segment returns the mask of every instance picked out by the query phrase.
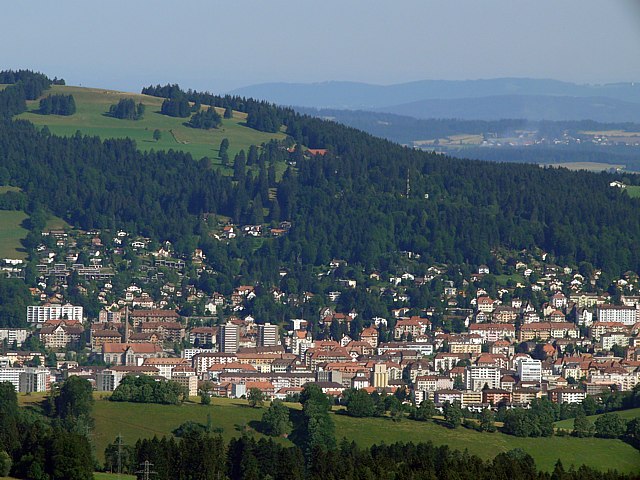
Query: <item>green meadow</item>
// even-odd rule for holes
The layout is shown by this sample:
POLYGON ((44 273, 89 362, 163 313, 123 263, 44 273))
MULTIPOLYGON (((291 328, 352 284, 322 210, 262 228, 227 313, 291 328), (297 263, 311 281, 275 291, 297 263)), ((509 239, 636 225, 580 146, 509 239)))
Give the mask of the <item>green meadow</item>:
MULTIPOLYGON (((21 241, 25 238, 28 232, 23 226, 24 221, 28 218, 27 214, 21 211, 14 211, 0 210, 0 258, 14 258, 22 259, 26 258, 26 252, 22 245, 21 241)), ((47 222, 46 229, 61 229, 69 225, 58 217, 53 217, 47 222)), ((0 187, 0 194, 4 188, 14 189, 13 187, 0 187)))
MULTIPOLYGON (((406 419, 396 424, 388 418, 369 418, 361 419, 335 414, 336 438, 352 440, 364 447, 383 442, 388 443, 404 441, 423 442, 430 441, 438 445, 447 444, 453 449, 466 450, 485 459, 491 459, 498 453, 520 447, 533 456, 539 468, 550 471, 559 457, 565 466, 585 464, 601 470, 614 469, 627 472, 640 470, 640 452, 620 440, 609 440, 593 438, 583 439, 568 437, 534 438, 520 438, 498 433, 481 433, 461 427, 455 430, 449 429, 432 422, 417 422, 406 419)), ((244 400, 215 399, 210 407, 191 403, 180 406, 166 406, 146 404, 116 403, 97 399, 94 410, 96 429, 93 437, 98 457, 102 462, 105 446, 121 434, 126 444, 133 444, 139 438, 167 435, 182 423, 189 420, 206 424, 209 415, 212 425, 223 429, 223 437, 228 440, 245 432, 258 438, 262 436, 254 428, 264 412, 264 408, 250 408, 244 400)), ((278 442, 290 444, 289 440, 279 437, 278 442)))
MULTIPOLYGON (((65 136, 72 136, 79 130, 84 134, 98 136, 103 139, 110 138, 132 138, 141 151, 157 150, 178 150, 187 152, 198 159, 206 156, 212 159, 218 159, 218 149, 223 138, 228 138, 230 143, 229 152, 230 159, 243 148, 246 152, 251 144, 259 145, 272 139, 283 139, 286 135, 260 132, 245 126, 246 114, 234 111, 232 119, 224 119, 221 128, 208 130, 194 129, 186 126, 187 118, 170 117, 159 113, 163 99, 145 95, 93 88, 54 85, 44 95, 59 94, 73 95, 77 109, 76 113, 70 116, 44 115, 37 113, 39 101, 28 102, 28 111, 16 117, 28 120, 39 126, 46 125, 52 133, 65 136), (143 119, 137 121, 116 119, 105 115, 111 105, 124 98, 131 98, 137 102, 142 102, 146 107, 143 119), (156 142, 153 138, 153 132, 157 129, 161 131, 161 139, 156 142)), ((217 109, 222 116, 223 110, 217 109)))
POLYGON ((2 210, 0 213, 0 258, 18 258, 22 259, 26 258, 26 253, 21 245, 21 240, 25 238, 28 232, 22 225, 28 214, 21 211, 12 211, 2 210))

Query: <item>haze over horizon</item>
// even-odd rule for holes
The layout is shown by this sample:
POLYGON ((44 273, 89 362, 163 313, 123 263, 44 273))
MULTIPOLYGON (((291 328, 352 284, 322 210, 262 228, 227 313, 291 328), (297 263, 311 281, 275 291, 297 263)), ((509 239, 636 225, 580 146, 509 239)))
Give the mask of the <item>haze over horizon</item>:
POLYGON ((106 6, 96 1, 76 1, 50 2, 37 0, 30 2, 11 2, 4 6, 1 37, 7 47, 0 54, 2 68, 29 68, 64 77, 69 83, 137 91, 144 85, 170 82, 197 89, 224 91, 264 82, 311 83, 329 81, 352 81, 386 85, 429 79, 458 80, 507 77, 552 79, 591 84, 640 81, 640 57, 629 55, 629 45, 640 45, 640 5, 633 0, 606 3, 595 0, 516 2, 512 0, 459 0, 452 2, 407 0, 399 4, 377 1, 354 0, 349 2, 330 0, 320 3, 279 0, 268 2, 239 1, 224 3, 196 0, 181 5, 182 15, 173 2, 161 0, 152 4, 114 0, 106 6))

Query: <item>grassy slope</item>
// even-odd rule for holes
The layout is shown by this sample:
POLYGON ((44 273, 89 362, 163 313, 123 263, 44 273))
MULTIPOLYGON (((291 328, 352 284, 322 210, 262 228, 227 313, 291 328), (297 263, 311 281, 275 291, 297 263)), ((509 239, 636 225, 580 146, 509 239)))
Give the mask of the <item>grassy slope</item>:
MULTIPOLYGON (((41 115, 35 112, 38 108, 38 101, 28 102, 29 111, 17 116, 39 125, 47 125, 52 133, 62 135, 73 135, 78 130, 86 134, 99 136, 103 138, 131 138, 136 141, 138 148, 144 151, 153 150, 180 150, 191 153, 195 158, 208 157, 214 159, 218 159, 218 148, 222 139, 226 137, 230 141, 229 155, 231 159, 241 149, 247 150, 251 144, 259 145, 273 138, 283 139, 285 134, 273 134, 260 132, 244 126, 245 114, 234 112, 233 119, 224 119, 222 128, 210 130, 193 129, 182 125, 189 119, 169 117, 159 113, 163 99, 145 95, 120 92, 109 90, 71 86, 53 86, 45 95, 56 93, 73 95, 77 106, 77 113, 71 116, 41 115), (121 98, 132 98, 137 102, 142 102, 146 107, 144 119, 137 121, 115 119, 104 115, 112 104, 116 104, 121 98), (156 128, 162 131, 162 138, 157 142, 153 140, 153 132, 156 128)), ((218 109, 219 113, 223 113, 222 109, 218 109)))
MULTIPOLYGON (((0 258, 17 258, 22 259, 26 258, 26 252, 22 246, 21 240, 25 238, 28 232, 22 225, 28 216, 23 211, 12 211, 0 210, 0 258)), ((47 222, 46 229, 58 229, 66 227, 67 223, 63 220, 57 217, 53 217, 47 222)))
POLYGON ((26 253, 21 247, 21 239, 25 238, 28 232, 21 226, 27 216, 23 211, 0 211, 0 258, 20 258, 22 259, 26 257, 26 253))
MULTIPOLYGON (((502 434, 483 434, 462 428, 450 430, 430 422, 421 423, 408 420, 396 424, 387 419, 357 419, 335 414, 336 435, 339 439, 345 437, 364 446, 382 442, 411 441, 431 441, 437 444, 447 444, 456 449, 465 449, 484 458, 491 458, 498 453, 515 448, 523 448, 534 457, 539 468, 551 470, 559 456, 565 466, 585 463, 599 469, 617 469, 628 472, 640 470, 640 454, 630 446, 618 440, 588 439, 579 439, 568 437, 556 437, 540 439, 523 439, 502 434)), ((211 413, 212 425, 224 428, 223 436, 227 439, 239 435, 239 427, 260 419, 263 410, 248 408, 242 400, 215 399, 211 407, 189 404, 179 407, 171 406, 113 403, 106 401, 96 401, 95 409, 96 429, 94 438, 98 455, 101 460, 105 446, 121 432, 126 443, 133 444, 137 438, 168 434, 185 420, 192 420, 207 424, 207 413, 211 413)), ((257 432, 250 430, 253 435, 260 436, 257 432)), ((284 438, 278 440, 288 444, 284 438)))
MULTIPOLYGON (((626 421, 636 418, 640 417, 640 408, 636 408, 627 410, 612 412, 618 415, 626 421)), ((571 430, 573 429, 573 419, 568 419, 561 421, 555 422, 555 427, 560 429, 571 430)), ((587 419, 593 422, 601 415, 594 415, 592 416, 588 416, 587 419)))

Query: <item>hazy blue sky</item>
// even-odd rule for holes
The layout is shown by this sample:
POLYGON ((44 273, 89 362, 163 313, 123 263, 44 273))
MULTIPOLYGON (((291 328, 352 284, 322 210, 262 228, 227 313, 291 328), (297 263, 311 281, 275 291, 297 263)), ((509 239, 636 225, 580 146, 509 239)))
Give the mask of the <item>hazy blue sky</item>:
POLYGON ((0 68, 30 68, 66 78, 68 83, 133 90, 150 83, 179 82, 182 86, 219 91, 266 81, 311 82, 331 80, 350 80, 384 84, 426 79, 470 79, 509 76, 562 79, 583 83, 640 81, 640 0, 401 0, 397 1, 359 0, 207 0, 180 1, 114 0, 33 0, 3 2, 0 20, 0 68))

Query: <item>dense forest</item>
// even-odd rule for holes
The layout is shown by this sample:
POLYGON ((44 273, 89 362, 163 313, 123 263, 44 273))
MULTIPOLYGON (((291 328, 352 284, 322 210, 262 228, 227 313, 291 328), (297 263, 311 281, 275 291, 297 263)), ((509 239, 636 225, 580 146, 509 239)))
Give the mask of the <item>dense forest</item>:
POLYGON ((108 115, 114 118, 132 120, 138 120, 142 119, 145 111, 145 106, 141 103, 136 104, 134 100, 129 98, 119 100, 118 104, 111 105, 109 109, 108 115))
POLYGON ((640 132, 640 125, 632 123, 605 123, 588 120, 576 121, 531 121, 523 119, 483 120, 437 119, 420 119, 387 113, 363 111, 306 108, 296 107, 296 111, 321 118, 328 119, 362 130, 376 136, 403 144, 412 145, 414 141, 439 139, 459 135, 483 135, 486 140, 501 138, 518 137, 520 131, 530 132, 532 138, 547 141, 543 144, 530 146, 511 146, 503 144, 499 147, 475 146, 471 145, 459 146, 428 145, 427 149, 433 149, 456 157, 503 162, 544 164, 578 162, 589 162, 625 165, 628 170, 640 171, 640 156, 638 147, 629 146, 593 144, 589 137, 580 132, 587 131, 607 131, 614 130, 632 132, 640 132), (565 134, 582 139, 582 143, 550 145, 552 139, 563 139, 565 134))
POLYGON ((169 86, 144 91, 192 99, 197 103, 248 112, 256 118, 278 119, 296 143, 327 150, 326 156, 305 156, 303 148, 287 149, 276 141, 262 146, 248 156, 243 152, 235 158, 232 178, 205 158, 198 160, 178 151, 141 153, 131 140, 105 140, 79 135, 61 139, 20 120, 0 124, 0 178, 22 189, 29 199, 28 210, 43 208, 82 228, 122 228, 160 240, 171 239, 180 254, 199 245, 214 259, 242 258, 252 280, 277 281, 277 265, 297 266, 326 264, 333 257, 369 268, 378 268, 392 252, 409 251, 420 254, 424 262, 481 264, 489 261, 493 248, 530 249, 538 247, 555 255, 559 262, 576 265, 586 260, 614 275, 629 270, 640 271, 640 253, 634 244, 640 233, 640 202, 607 185, 618 176, 457 159, 415 151, 344 126, 247 99, 190 92, 179 94, 169 86), (202 215, 212 213, 225 215, 240 223, 292 221, 293 226, 287 236, 264 243, 259 250, 221 245, 207 235, 202 215), (286 161, 290 164, 280 179, 276 179, 274 164, 286 161))
POLYGON ((76 106, 75 101, 72 95, 49 95, 39 101, 39 113, 45 115, 61 115, 66 116, 73 115, 76 111, 76 106))

